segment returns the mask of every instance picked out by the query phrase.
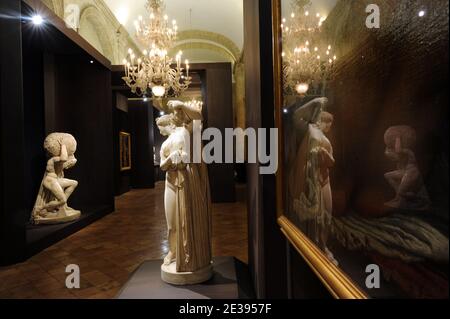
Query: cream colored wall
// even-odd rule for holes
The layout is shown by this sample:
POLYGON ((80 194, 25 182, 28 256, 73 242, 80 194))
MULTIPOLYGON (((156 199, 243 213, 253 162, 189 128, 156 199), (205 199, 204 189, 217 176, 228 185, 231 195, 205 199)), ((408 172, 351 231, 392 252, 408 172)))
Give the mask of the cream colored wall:
POLYGON ((82 37, 86 39, 89 43, 101 53, 104 55, 106 55, 101 42, 97 33, 95 26, 89 21, 84 22, 86 23, 80 24, 79 33, 82 37))
POLYGON ((137 52, 138 48, 126 30, 120 24, 106 5, 103 0, 41 0, 60 17, 64 19, 67 14, 63 12, 69 4, 74 4, 78 6, 80 10, 80 16, 78 32, 87 41, 114 64, 121 64, 126 52, 131 47, 137 52))

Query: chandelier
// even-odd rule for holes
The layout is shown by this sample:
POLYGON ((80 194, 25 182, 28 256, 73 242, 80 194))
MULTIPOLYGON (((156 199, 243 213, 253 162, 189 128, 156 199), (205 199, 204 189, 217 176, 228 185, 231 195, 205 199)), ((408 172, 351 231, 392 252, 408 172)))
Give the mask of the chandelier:
POLYGON ((167 97, 178 97, 187 89, 191 83, 191 78, 189 75, 189 61, 185 60, 185 67, 182 66, 182 51, 178 52, 175 58, 175 64, 173 67, 173 59, 168 56, 168 51, 173 45, 176 40, 178 27, 175 20, 169 22, 169 17, 164 14, 165 5, 163 0, 147 0, 146 8, 149 12, 149 17, 146 19, 141 16, 135 21, 136 33, 136 37, 141 45, 146 48, 140 54, 136 53, 130 48, 126 57, 123 61, 125 69, 125 75, 123 79, 130 88, 133 93, 139 96, 147 96, 150 90, 153 95, 158 98, 167 97))
POLYGON ((338 57, 333 53, 333 49, 331 45, 323 41, 321 29, 322 25, 326 18, 318 13, 314 14, 309 10, 310 5, 310 1, 304 0, 294 0, 292 4, 293 9, 289 20, 283 18, 282 22, 283 50, 282 54, 283 62, 283 75, 284 91, 285 95, 298 94, 303 97, 308 91, 313 92, 317 92, 321 89, 323 89, 324 83, 328 78, 338 57))

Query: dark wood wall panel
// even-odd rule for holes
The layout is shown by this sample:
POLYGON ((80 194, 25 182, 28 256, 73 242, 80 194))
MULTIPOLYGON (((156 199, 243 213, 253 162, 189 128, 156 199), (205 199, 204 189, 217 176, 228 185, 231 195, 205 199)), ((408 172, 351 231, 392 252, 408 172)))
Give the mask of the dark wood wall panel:
MULTIPOLYGON (((153 122, 154 130, 154 140, 155 154, 155 158, 157 163, 160 163, 160 153, 161 147, 166 138, 160 134, 159 128, 157 126, 155 120, 160 116, 160 112, 155 108, 153 111, 153 113, 155 121, 153 122)), ((155 167, 155 181, 165 181, 165 179, 166 175, 164 171, 162 171, 158 164, 155 167)))
POLYGON ((25 146, 26 151, 25 156, 26 165, 25 170, 25 174, 29 179, 26 185, 26 207, 31 214, 44 173, 43 166, 45 169, 46 155, 43 149, 43 144, 46 134, 45 130, 44 83, 42 80, 43 68, 44 63, 42 50, 33 42, 31 34, 27 32, 23 34, 22 40, 23 50, 23 86, 25 90, 24 98, 25 146))
MULTIPOLYGON (((205 117, 205 127, 213 127, 218 129, 222 132, 222 136, 225 136, 225 128, 234 128, 232 98, 232 81, 231 64, 227 63, 213 63, 206 64, 203 72, 205 96, 206 96, 205 107, 206 116, 205 117)), ((234 168, 233 164, 213 164, 208 165, 211 191, 211 195, 213 202, 234 202, 236 196, 235 191, 234 168)))
POLYGON ((154 137, 154 131, 153 127, 154 123, 153 114, 153 107, 149 102, 137 101, 129 101, 129 112, 131 132, 131 145, 132 159, 131 184, 133 188, 154 188, 155 180, 154 159, 153 155, 154 137))
MULTIPOLYGON (((276 180, 275 175, 259 175, 259 164, 248 164, 247 171, 248 181, 249 241, 249 262, 258 298, 282 298, 287 296, 287 282, 286 241, 277 223, 276 202, 276 180)), ((244 0, 244 17, 245 55, 247 127, 269 129, 275 127, 275 120, 273 87, 272 28, 271 2, 264 0, 244 0)))
POLYGON ((79 186, 72 196, 71 206, 89 207, 96 206, 113 205, 113 165, 111 159, 113 155, 112 138, 112 122, 110 73, 104 71, 104 67, 97 64, 91 64, 83 58, 62 56, 55 56, 56 105, 58 106, 55 112, 55 123, 50 124, 55 130, 72 134, 77 139, 78 147, 76 155, 78 162, 74 168, 68 172, 68 176, 78 180, 79 186))
POLYGON ((114 151, 115 191, 115 195, 118 196, 130 191, 131 185, 131 170, 121 171, 120 164, 120 132, 124 132, 129 133, 131 132, 130 122, 128 112, 120 110, 116 107, 116 101, 117 97, 116 94, 113 94, 113 103, 114 127, 114 133, 113 137, 114 151))
MULTIPOLYGON (((252 127, 259 127, 261 122, 261 112, 256 109, 261 104, 260 85, 259 81, 260 77, 260 68, 259 35, 259 15, 258 13, 259 5, 258 1, 246 0, 244 3, 244 55, 246 78, 245 86, 246 106, 246 116, 247 126, 252 127)), ((263 277, 264 271, 262 259, 262 251, 263 233, 262 219, 259 213, 261 210, 261 197, 260 186, 259 165, 255 164, 247 164, 247 194, 249 245, 249 268, 250 268, 255 290, 258 297, 263 296, 265 291, 263 277)))
POLYGON ((23 256, 25 248, 25 230, 23 225, 27 217, 27 208, 24 200, 26 179, 24 170, 25 164, 24 150, 25 148, 23 99, 21 41, 21 21, 17 19, 6 19, 5 16, 18 17, 21 13, 21 1, 0 1, 0 122, 0 178, 2 199, 0 203, 0 264, 17 261, 23 256))
POLYGON ((308 264, 304 260, 294 247, 289 244, 288 252, 289 256, 288 260, 289 274, 289 298, 296 299, 332 299, 332 296, 308 264))

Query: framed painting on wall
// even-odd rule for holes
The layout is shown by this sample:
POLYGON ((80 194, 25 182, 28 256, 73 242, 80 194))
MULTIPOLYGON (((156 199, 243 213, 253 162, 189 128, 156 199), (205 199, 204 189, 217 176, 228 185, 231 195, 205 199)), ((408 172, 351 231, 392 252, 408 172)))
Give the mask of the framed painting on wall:
POLYGON ((126 171, 131 170, 131 135, 128 133, 124 132, 120 132, 119 134, 120 142, 120 167, 121 171, 126 171))
POLYGON ((449 251, 448 228, 448 91, 448 1, 382 0, 376 1, 314 0, 272 0, 273 8, 274 55, 274 79, 281 166, 277 177, 278 217, 282 231, 335 298, 448 298, 448 267, 449 251))

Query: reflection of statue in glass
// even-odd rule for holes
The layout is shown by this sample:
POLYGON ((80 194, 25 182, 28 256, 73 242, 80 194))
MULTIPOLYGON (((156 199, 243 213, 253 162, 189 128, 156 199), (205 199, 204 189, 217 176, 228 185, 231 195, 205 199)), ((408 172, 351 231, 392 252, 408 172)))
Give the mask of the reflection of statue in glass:
POLYGON ((157 120, 157 124, 163 136, 169 136, 161 148, 161 170, 166 171, 165 208, 168 227, 169 251, 162 266, 162 279, 170 284, 183 285, 200 283, 209 280, 212 276, 211 231, 211 203, 207 167, 203 164, 191 163, 189 151, 191 140, 189 128, 191 121, 184 116, 184 103, 171 102, 168 106, 179 111, 163 116, 157 120))
POLYGON ((416 134, 415 130, 408 126, 395 126, 388 129, 385 134, 385 142, 387 147, 385 153, 388 158, 397 164, 397 169, 384 175, 386 179, 396 192, 395 198, 385 204, 388 208, 393 209, 415 210, 416 211, 429 209, 430 203, 429 197, 419 170, 415 155, 412 149, 415 145, 416 141, 416 134))
MULTIPOLYGON (((449 244, 448 235, 436 222, 429 218, 417 213, 428 208, 430 204, 429 198, 419 171, 414 152, 412 150, 416 143, 416 131, 408 126, 394 126, 387 130, 384 137, 386 146, 385 156, 397 163, 397 170, 385 174, 386 179, 396 192, 395 198, 385 204, 390 210, 389 214, 380 218, 365 218, 357 214, 349 214, 343 217, 333 219, 333 229, 335 237, 343 247, 352 250, 378 254, 387 260, 396 263, 400 261, 411 266, 413 270, 417 265, 419 272, 426 276, 428 263, 439 265, 448 265, 449 255, 449 244)), ((383 273, 387 281, 409 275, 397 273, 388 268, 383 273)))
POLYGON ((294 125, 298 133, 304 132, 303 136, 299 138, 300 142, 297 146, 294 157, 290 156, 288 165, 289 169, 288 186, 288 191, 290 210, 300 222, 305 223, 309 235, 314 238, 319 247, 325 252, 330 260, 337 263, 327 245, 328 237, 331 231, 332 221, 332 194, 329 176, 329 169, 334 165, 333 150, 331 143, 325 135, 330 129, 333 122, 333 116, 329 113, 322 111, 328 101, 326 98, 317 98, 306 104, 294 112, 293 119, 294 125))
POLYGON ((75 138, 72 135, 64 133, 53 133, 48 136, 44 143, 44 147, 50 157, 47 163, 46 172, 43 179, 32 214, 32 219, 35 224, 54 224, 67 222, 75 220, 79 218, 81 213, 67 206, 67 201, 78 185, 77 181, 65 178, 63 170, 72 168, 77 161, 74 155, 76 151, 77 145, 75 138))
POLYGON ((333 254, 328 250, 327 243, 332 223, 332 193, 329 174, 329 169, 334 166, 335 162, 333 155, 333 149, 331 144, 325 134, 329 132, 333 123, 334 118, 329 112, 322 112, 320 115, 320 121, 315 125, 314 129, 318 129, 317 134, 314 131, 314 137, 317 141, 318 145, 311 151, 317 153, 319 169, 319 180, 321 188, 321 192, 322 208, 319 212, 317 219, 318 229, 317 234, 319 246, 324 250, 329 258, 334 261, 333 254))

